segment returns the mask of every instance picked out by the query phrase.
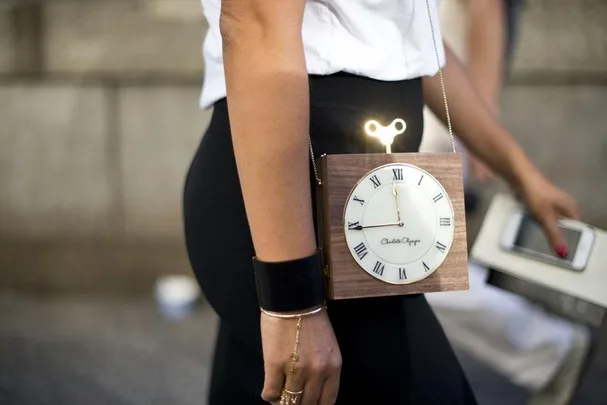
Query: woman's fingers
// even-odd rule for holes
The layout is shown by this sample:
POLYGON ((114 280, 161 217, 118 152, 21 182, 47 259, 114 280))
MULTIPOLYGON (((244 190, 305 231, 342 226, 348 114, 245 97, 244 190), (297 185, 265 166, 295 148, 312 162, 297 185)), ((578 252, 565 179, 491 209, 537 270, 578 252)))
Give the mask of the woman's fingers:
POLYGON ((283 370, 281 366, 274 366, 266 364, 265 367, 265 374, 264 385, 261 396, 264 401, 272 403, 273 405, 277 405, 279 403, 281 395, 285 380, 285 375, 283 370))
POLYGON ((294 403, 298 405, 302 403, 301 401, 304 394, 304 387, 306 384, 306 376, 310 373, 305 368, 302 363, 298 361, 292 369, 291 359, 283 370, 288 373, 284 387, 285 391, 284 394, 287 400, 286 403, 290 404, 294 403), (296 399, 296 401, 292 403, 291 398, 296 399))
POLYGON ((334 405, 337 399, 339 388, 340 377, 342 362, 340 351, 331 351, 329 355, 320 361, 319 359, 311 364, 310 370, 311 376, 306 383, 302 405, 334 405))
POLYGON ((339 387, 341 364, 340 356, 334 356, 326 361, 316 365, 311 365, 308 369, 309 376, 306 380, 301 401, 301 405, 334 405, 336 401, 339 387))
POLYGON ((543 209, 540 219, 550 243, 557 255, 563 258, 567 257, 568 253, 568 248, 563 235, 558 225, 558 217, 564 217, 579 220, 579 209, 575 200, 570 196, 563 192, 558 192, 553 199, 548 199, 549 205, 543 209))
POLYGON ((576 220, 579 220, 580 218, 579 206, 578 205, 574 198, 567 194, 563 193, 557 202, 557 206, 558 214, 564 217, 569 218, 576 220))
POLYGON ((563 217, 578 220, 580 217, 578 205, 574 198, 567 193, 557 188, 541 176, 530 176, 527 181, 521 188, 524 199, 531 212, 535 218, 541 225, 550 244, 555 253, 562 258, 568 257, 568 248, 563 234, 558 225, 559 217, 563 217))
POLYGON ((324 381, 325 381, 325 377, 321 375, 315 375, 306 382, 300 404, 303 405, 318 405, 320 396, 324 381))
MULTIPOLYGON (((310 363, 308 369, 309 376, 306 382, 301 403, 303 405, 319 405, 322 391, 325 384, 327 384, 327 378, 330 378, 334 376, 339 376, 340 367, 333 367, 332 363, 333 361, 331 357, 326 358, 319 358, 310 363)), ((330 405, 335 404, 332 401, 330 405)))
POLYGON ((340 381, 340 376, 339 372, 334 374, 325 380, 321 390, 320 395, 318 402, 318 405, 333 405, 336 403, 339 389, 340 381))
POLYGON ((539 220, 544 229, 550 244, 554 250, 559 256, 564 257, 567 255, 567 247, 565 243, 564 238, 558 226, 557 222, 557 218, 551 209, 551 211, 543 213, 539 220))

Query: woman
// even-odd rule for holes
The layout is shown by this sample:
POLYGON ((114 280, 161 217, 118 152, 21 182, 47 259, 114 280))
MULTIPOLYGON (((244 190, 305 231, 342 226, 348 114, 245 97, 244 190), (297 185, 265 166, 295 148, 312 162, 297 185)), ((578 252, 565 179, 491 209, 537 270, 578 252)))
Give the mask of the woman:
MULTIPOLYGON (((457 361, 423 295, 329 302, 326 310, 319 305, 305 307, 301 302, 313 302, 315 290, 306 295, 293 280, 302 272, 319 271, 313 259, 316 247, 307 134, 311 136, 316 154, 378 152, 378 145, 367 144, 361 128, 370 116, 385 122, 397 117, 407 121, 407 133, 393 144, 394 152, 417 151, 421 140, 423 102, 445 118, 428 10, 437 22, 435 1, 409 0, 202 0, 209 28, 204 48, 205 78, 201 104, 214 107, 213 117, 189 171, 184 194, 185 231, 190 260, 206 296, 220 318, 209 398, 209 405, 279 403, 289 399, 289 404, 476 404, 473 395, 457 361), (260 312, 260 308, 277 296, 284 311, 260 312), (287 300, 298 296, 300 307, 287 300), (271 284, 279 277, 286 282, 271 284)), ((576 216, 576 208, 570 197, 555 188, 536 169, 471 88, 463 69, 450 51, 443 48, 436 24, 438 59, 446 62, 444 72, 454 128, 467 147, 505 177, 545 226, 553 244, 563 243, 555 222, 557 215, 576 216)))

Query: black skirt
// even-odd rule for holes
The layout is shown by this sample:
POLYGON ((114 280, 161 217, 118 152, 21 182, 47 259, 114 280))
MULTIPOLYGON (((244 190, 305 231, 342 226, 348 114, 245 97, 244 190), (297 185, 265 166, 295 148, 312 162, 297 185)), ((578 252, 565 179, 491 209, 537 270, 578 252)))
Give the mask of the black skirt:
MULTIPOLYGON (((193 269, 205 296, 220 318, 209 395, 209 405, 251 405, 264 403, 260 398, 264 376, 259 320, 260 316, 251 261, 254 251, 242 198, 232 144, 225 98, 215 104, 211 122, 189 169, 184 192, 184 214, 187 249, 193 269)), ((328 311, 342 353, 343 363, 338 404, 367 404, 472 405, 476 402, 463 372, 435 316, 423 295, 336 301, 329 301, 328 311)), ((423 130, 423 97, 420 79, 394 82, 383 82, 346 74, 336 74, 322 77, 310 76, 311 123, 310 133, 316 154, 369 153, 383 151, 376 139, 371 139, 364 134, 363 124, 369 119, 376 119, 385 126, 397 117, 407 122, 407 131, 396 138, 392 148, 394 152, 409 152, 418 150, 423 130)))

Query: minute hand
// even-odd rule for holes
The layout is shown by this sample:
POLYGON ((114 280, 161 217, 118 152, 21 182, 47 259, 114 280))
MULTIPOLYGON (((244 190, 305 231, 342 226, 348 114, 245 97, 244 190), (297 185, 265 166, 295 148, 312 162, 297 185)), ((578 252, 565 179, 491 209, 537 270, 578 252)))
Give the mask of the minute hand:
POLYGON ((359 225, 355 227, 349 228, 352 230, 360 230, 370 228, 388 227, 391 226, 398 226, 402 225, 398 222, 394 222, 396 223, 389 223, 373 225, 367 225, 365 226, 359 225))
POLYGON ((395 182, 393 184, 393 194, 395 198, 396 207, 397 217, 399 222, 399 226, 402 223, 400 211, 399 196, 398 188, 395 182))

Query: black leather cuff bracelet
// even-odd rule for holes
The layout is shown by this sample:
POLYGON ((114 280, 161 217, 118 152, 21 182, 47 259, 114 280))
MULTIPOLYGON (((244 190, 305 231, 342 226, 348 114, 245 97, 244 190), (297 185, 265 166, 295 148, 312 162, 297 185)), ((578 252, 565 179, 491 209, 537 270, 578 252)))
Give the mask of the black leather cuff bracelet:
POLYGON ((253 264, 256 280, 259 304, 263 310, 275 312, 285 312, 302 310, 321 305, 325 299, 325 294, 321 251, 317 250, 313 255, 303 258, 288 261, 276 262, 263 262, 253 257, 253 264))

